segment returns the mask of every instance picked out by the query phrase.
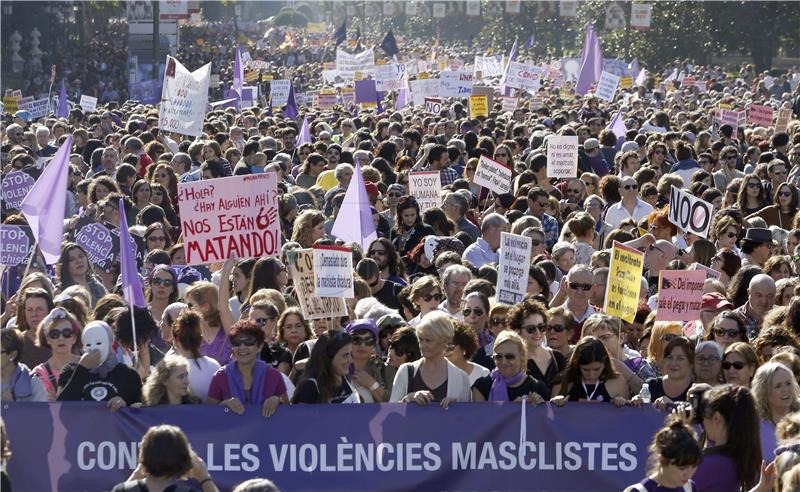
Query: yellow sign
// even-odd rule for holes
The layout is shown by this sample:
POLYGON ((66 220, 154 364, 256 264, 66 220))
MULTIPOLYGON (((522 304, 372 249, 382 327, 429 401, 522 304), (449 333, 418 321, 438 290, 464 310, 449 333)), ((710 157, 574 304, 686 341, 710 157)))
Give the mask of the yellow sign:
POLYGON ((470 96, 470 102, 469 106, 470 110, 470 118, 475 118, 481 116, 488 117, 488 101, 487 96, 483 95, 478 96, 470 96))
POLYGON ((720 109, 725 110, 731 110, 733 109, 733 105, 729 103, 720 103, 719 106, 720 109))
POLYGON ((631 77, 623 77, 621 78, 620 79, 620 88, 626 89, 627 88, 632 88, 633 86, 633 78, 631 77))
POLYGON ((354 79, 355 81, 359 81, 363 80, 363 73, 359 71, 355 71, 357 72, 354 72, 354 79))
POLYGON ((257 81, 259 76, 259 72, 257 71, 249 71, 245 72, 245 82, 252 82, 257 81))
POLYGON ((325 22, 309 22, 306 27, 307 32, 312 33, 321 33, 325 31, 326 26, 325 22))
POLYGON ((421 80, 424 79, 428 79, 429 77, 428 73, 424 72, 417 74, 417 78, 421 80))
POLYGON ((18 102, 20 98, 15 96, 4 96, 2 100, 5 112, 13 114, 18 110, 18 102))
POLYGON ((633 322, 637 311, 643 269, 644 253, 614 240, 611 257, 609 277, 607 283, 603 311, 609 315, 618 317, 628 322, 633 322))

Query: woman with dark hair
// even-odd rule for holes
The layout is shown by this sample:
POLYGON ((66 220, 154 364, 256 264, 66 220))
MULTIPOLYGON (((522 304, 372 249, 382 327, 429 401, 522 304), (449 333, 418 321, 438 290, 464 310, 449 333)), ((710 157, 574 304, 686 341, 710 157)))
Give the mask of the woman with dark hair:
POLYGON ((720 277, 719 279, 726 288, 729 287, 732 279, 741 268, 741 257, 729 248, 724 248, 722 249, 718 249, 716 254, 712 256, 709 266, 714 270, 720 272, 720 277))
MULTIPOLYGON (((249 302, 251 296, 261 289, 270 289, 275 290, 283 294, 288 284, 289 278, 286 266, 276 257, 264 257, 259 259, 255 262, 251 271, 248 286, 246 290, 246 298, 249 302)), ((249 306, 246 302, 241 309, 242 314, 248 312, 249 306)), ((224 268, 223 274, 230 273, 230 265, 226 272, 224 268)), ((227 294, 227 289, 222 289, 223 296, 227 294)))
POLYGON ((489 375, 489 369, 482 365, 472 361, 473 357, 480 347, 479 346, 478 338, 472 328, 464 323, 453 319, 454 335, 451 343, 446 347, 445 356, 449 361, 468 375, 470 387, 480 378, 489 375))
MULTIPOLYGON (((664 357, 662 364, 665 375, 649 379, 645 383, 649 389, 654 406, 660 410, 666 410, 674 402, 687 400, 688 389, 692 386, 694 359, 694 348, 687 338, 681 336, 671 339, 667 344, 664 350, 664 357)), ((638 402, 639 396, 637 395, 633 398, 634 403, 638 402)))
POLYGON ((150 183, 151 193, 150 203, 159 207, 164 211, 166 219, 172 227, 176 227, 180 225, 178 216, 169 197, 169 193, 165 187, 159 183, 153 182, 150 183))
POLYGON ((303 374, 303 378, 296 390, 292 400, 292 404, 303 403, 360 403, 360 396, 348 379, 348 375, 352 361, 351 349, 352 345, 352 338, 349 333, 338 331, 323 333, 317 340, 311 352, 303 374))
POLYGON ((798 188, 791 183, 785 182, 778 186, 774 193, 773 204, 765 207, 746 218, 760 217, 764 219, 768 226, 776 226, 788 230, 792 227, 798 210, 798 188))
POLYGON ((561 382, 553 386, 551 403, 561 407, 568 401, 610 402, 619 408, 627 403, 629 396, 628 386, 624 379, 615 371, 611 358, 602 342, 595 337, 586 336, 575 347, 566 368, 561 382))
POLYGON ((612 175, 606 175, 601 178, 598 187, 601 196, 605 202, 605 208, 604 212, 612 205, 619 202, 622 198, 620 193, 621 181, 619 177, 612 175))
POLYGON ((155 266, 150 276, 148 286, 145 297, 154 320, 159 323, 162 318, 163 313, 167 306, 178 301, 179 295, 177 283, 177 277, 174 271, 167 265, 160 264, 155 266))
POLYGON ((145 180, 139 179, 134 184, 132 188, 131 195, 133 203, 137 210, 141 210, 151 202, 152 191, 149 183, 145 180))
POLYGON ((93 178, 89 186, 88 193, 88 199, 90 204, 98 204, 113 192, 115 193, 119 193, 120 189, 116 181, 107 176, 98 176, 93 178))
POLYGON ((760 179, 754 174, 750 174, 743 177, 743 182, 738 194, 736 202, 738 208, 744 216, 750 216, 760 211, 768 202, 766 195, 764 186, 760 179))
POLYGON ((747 265, 738 270, 732 278, 728 289, 728 293, 727 297, 731 300, 735 307, 741 306, 747 302, 749 296, 748 293, 749 285, 752 278, 764 272, 758 265, 747 265))
POLYGON ((708 332, 707 340, 714 341, 718 343, 723 350, 732 344, 738 342, 748 342, 748 337, 745 325, 745 320, 743 316, 735 311, 729 310, 724 310, 717 315, 710 324, 710 328, 708 332))
POLYGON ((410 283, 414 284, 418 279, 428 275, 437 275, 437 269, 424 252, 425 237, 412 249, 404 255, 402 255, 402 259, 405 264, 410 283))
POLYGON ((162 222, 154 222, 147 227, 143 236, 147 251, 160 250, 168 250, 172 244, 172 238, 162 222))
POLYGON ((410 196, 404 196, 398 203, 395 220, 395 227, 392 231, 392 241, 400 255, 404 256, 410 251, 426 236, 431 235, 435 235, 433 228, 423 222, 420 213, 420 209, 416 199, 410 196))
POLYGON ((561 353, 545 346, 546 333, 549 317, 545 305, 529 297, 513 306, 509 312, 507 318, 509 328, 519 334, 526 343, 528 351, 527 371, 534 379, 542 381, 550 392, 566 365, 566 359, 561 353))
POLYGON ((78 355, 81 344, 81 332, 82 326, 74 316, 62 308, 54 308, 38 326, 37 331, 37 344, 41 347, 49 347, 53 355, 45 362, 36 366, 33 371, 40 379, 47 393, 47 399, 54 402, 58 391, 58 379, 61 371, 68 363, 77 363, 79 359, 78 355))
POLYGON ((228 305, 234 320, 239 320, 241 316, 241 307, 247 303, 253 269, 257 259, 252 259, 238 260, 229 275, 228 279, 221 277, 221 282, 230 281, 230 289, 233 295, 228 300, 228 305))
POLYGON ((16 304, 16 328, 24 334, 24 349, 21 354, 23 363, 29 367, 33 367, 45 361, 52 355, 49 348, 36 346, 36 329, 41 321, 52 311, 55 306, 51 294, 43 288, 33 287, 25 287, 24 282, 20 290, 21 294, 16 304))
POLYGON ((280 403, 288 403, 287 390, 280 372, 258 358, 265 342, 265 334, 253 320, 236 322, 230 329, 229 338, 232 348, 232 360, 217 371, 213 377, 209 389, 208 404, 221 404, 238 415, 243 415, 246 404, 259 406, 264 417, 272 416, 280 403))
POLYGON ((296 178, 296 184, 301 187, 307 189, 315 185, 318 177, 322 172, 326 170, 328 162, 326 158, 320 154, 314 152, 309 155, 301 165, 299 172, 296 178))
POLYGON ((73 285, 79 285, 87 289, 91 297, 91 307, 94 307, 97 301, 107 293, 105 288, 100 281, 97 280, 92 271, 88 255, 84 249, 80 245, 70 242, 62 244, 61 254, 56 266, 56 270, 59 283, 59 288, 63 290, 73 285))
POLYGON ((1 401, 35 401, 42 402, 47 401, 48 396, 42 382, 28 366, 20 361, 24 351, 24 335, 13 327, 0 329, 0 343, 2 347, 0 354, 0 388, 2 392, 1 401))
POLYGON ((422 215, 423 223, 430 225, 438 236, 452 236, 458 231, 456 224, 444 213, 440 207, 434 207, 426 210, 422 215))
POLYGON ((186 359, 189 364, 189 386, 193 394, 199 397, 202 401, 206 401, 208 397, 208 390, 213 376, 220 367, 219 363, 212 358, 203 356, 200 351, 200 346, 202 342, 201 326, 202 318, 195 310, 183 310, 172 325, 173 351, 186 359))
MULTIPOLYGON (((396 176, 388 160, 379 156, 372 160, 370 166, 379 172, 381 177, 380 181, 387 186, 394 184, 396 180, 396 176)), ((387 141, 386 144, 392 144, 392 142, 387 141)))
POLYGON ((408 284, 404 265, 392 242, 386 238, 379 238, 370 243, 366 256, 373 259, 378 265, 380 269, 380 275, 382 279, 389 280, 402 286, 406 286, 408 284))
POLYGON ((291 307, 283 311, 278 321, 278 332, 277 341, 287 350, 293 355, 301 343, 314 337, 308 322, 304 317, 300 308, 296 307, 291 307))

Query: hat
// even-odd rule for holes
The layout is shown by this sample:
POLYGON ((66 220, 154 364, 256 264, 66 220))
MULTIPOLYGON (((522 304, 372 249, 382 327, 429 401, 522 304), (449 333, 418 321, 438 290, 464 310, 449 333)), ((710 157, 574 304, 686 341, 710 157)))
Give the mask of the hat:
POLYGON ((378 319, 377 326, 379 333, 388 328, 395 328, 406 325, 406 321, 398 314, 394 313, 390 313, 385 315, 378 319))
POLYGON ((628 141, 622 144, 621 151, 623 153, 630 151, 638 151, 639 149, 639 145, 634 141, 628 141))
POLYGON ((425 240, 424 251, 426 256, 430 262, 433 262, 440 253, 447 251, 453 251, 460 255, 462 255, 465 249, 464 245, 461 241, 454 237, 443 237, 430 236, 425 240))
POLYGON ((365 181, 364 185, 367 193, 370 197, 376 198, 380 197, 380 191, 374 183, 370 181, 365 181))
POLYGON ((394 183, 394 184, 389 185, 387 189, 387 194, 394 191, 399 192, 403 194, 405 194, 405 189, 402 185, 398 183, 394 183))
POLYGON ((765 228, 748 228, 742 241, 748 241, 754 243, 772 243, 772 234, 770 230, 765 228))
POLYGON ((197 270, 189 266, 184 266, 177 275, 177 280, 180 299, 185 299, 186 291, 190 285, 198 281, 202 281, 202 277, 197 270))
POLYGON ((33 120, 32 116, 30 112, 26 110, 20 110, 15 113, 14 117, 19 118, 23 120, 27 123, 29 123, 33 120))
POLYGON ((701 309, 733 309, 733 305, 723 294, 716 292, 710 292, 702 295, 702 305, 701 309))
POLYGON ((594 138, 590 138, 584 141, 584 150, 586 151, 590 151, 599 148, 600 145, 598 140, 594 138))
POLYGON ((345 326, 345 331, 350 334, 351 334, 357 331, 368 331, 372 333, 376 341, 378 340, 378 328, 374 320, 370 319, 358 319, 352 321, 345 326))

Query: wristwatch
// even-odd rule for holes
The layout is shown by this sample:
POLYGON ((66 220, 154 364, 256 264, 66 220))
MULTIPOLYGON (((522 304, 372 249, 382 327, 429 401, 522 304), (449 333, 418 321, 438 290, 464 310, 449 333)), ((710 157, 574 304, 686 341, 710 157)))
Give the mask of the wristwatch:
POLYGON ((375 391, 380 388, 380 385, 376 380, 369 388, 370 391, 375 391))

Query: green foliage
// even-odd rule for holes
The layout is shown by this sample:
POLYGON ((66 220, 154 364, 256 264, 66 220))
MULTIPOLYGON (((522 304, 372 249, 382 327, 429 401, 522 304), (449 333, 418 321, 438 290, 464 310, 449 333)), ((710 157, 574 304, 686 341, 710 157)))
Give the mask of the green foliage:
POLYGON ((288 8, 282 8, 272 19, 272 23, 277 26, 306 27, 309 21, 306 15, 300 11, 288 8))

